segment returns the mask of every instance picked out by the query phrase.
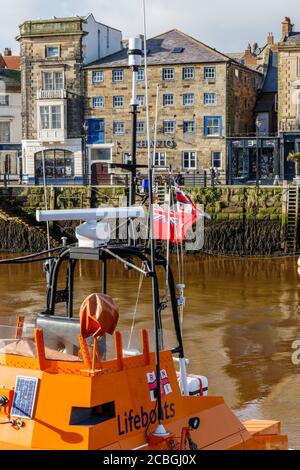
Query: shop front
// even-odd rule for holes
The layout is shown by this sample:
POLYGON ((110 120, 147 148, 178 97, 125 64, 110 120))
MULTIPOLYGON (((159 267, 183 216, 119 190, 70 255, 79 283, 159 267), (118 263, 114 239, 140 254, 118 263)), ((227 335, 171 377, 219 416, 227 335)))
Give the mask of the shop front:
POLYGON ((227 141, 228 167, 228 184, 262 184, 264 185, 273 184, 275 180, 282 180, 284 176, 283 168, 280 162, 280 142, 279 138, 270 137, 261 137, 257 138, 229 138, 227 141))

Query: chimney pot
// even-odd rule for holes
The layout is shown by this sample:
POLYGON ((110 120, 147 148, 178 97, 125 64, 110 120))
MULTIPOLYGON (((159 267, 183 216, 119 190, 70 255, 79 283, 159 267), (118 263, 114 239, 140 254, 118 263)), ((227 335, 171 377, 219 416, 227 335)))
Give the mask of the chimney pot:
POLYGON ((11 56, 12 54, 11 48, 5 48, 4 51, 4 56, 11 56))
POLYGON ((268 36, 267 41, 268 45, 274 45, 274 37, 273 33, 269 33, 268 36))
POLYGON ((289 36, 289 35, 293 30, 293 24, 291 23, 291 19, 289 17, 285 17, 284 21, 282 23, 282 36, 284 37, 289 36))

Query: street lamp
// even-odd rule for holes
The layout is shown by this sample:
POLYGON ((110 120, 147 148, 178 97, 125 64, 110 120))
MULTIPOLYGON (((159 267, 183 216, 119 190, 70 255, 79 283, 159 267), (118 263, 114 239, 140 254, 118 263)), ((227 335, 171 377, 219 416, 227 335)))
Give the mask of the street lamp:
POLYGON ((131 101, 132 125, 132 138, 131 161, 131 182, 130 201, 130 205, 135 205, 136 180, 136 152, 137 130, 137 116, 138 112, 137 110, 138 106, 137 95, 137 76, 138 70, 141 65, 142 61, 142 41, 140 37, 129 38, 129 46, 128 55, 129 65, 132 70, 132 97, 131 101))
POLYGON ((256 126, 256 187, 259 187, 260 172, 259 169, 259 131, 262 124, 262 123, 257 116, 256 123, 255 122, 256 126))

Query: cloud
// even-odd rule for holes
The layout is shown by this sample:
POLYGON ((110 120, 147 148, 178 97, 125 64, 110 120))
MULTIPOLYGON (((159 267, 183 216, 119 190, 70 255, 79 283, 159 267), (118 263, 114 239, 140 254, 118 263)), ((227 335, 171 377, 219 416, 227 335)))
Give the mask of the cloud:
MULTIPOLYGON (((286 16, 290 16, 293 21, 297 23, 300 31, 300 18, 298 18, 299 0, 285 0, 284 4, 270 0, 254 0, 246 3, 239 0, 214 0, 210 2, 199 0, 147 0, 147 27, 149 36, 161 33, 175 27, 222 51, 228 52, 244 50, 249 42, 265 43, 268 31, 274 31, 276 39, 280 38, 281 21, 286 16)), ((63 16, 84 15, 92 12, 97 20, 122 30, 124 34, 124 38, 142 32, 143 27, 142 10, 142 0, 84 0, 52 0, 52 2, 41 2, 41 0, 9 0, 9 8, 5 0, 0 0, 1 14, 0 50, 7 46, 17 50, 18 46, 14 39, 18 32, 18 25, 27 19, 48 18, 55 16, 63 16)))

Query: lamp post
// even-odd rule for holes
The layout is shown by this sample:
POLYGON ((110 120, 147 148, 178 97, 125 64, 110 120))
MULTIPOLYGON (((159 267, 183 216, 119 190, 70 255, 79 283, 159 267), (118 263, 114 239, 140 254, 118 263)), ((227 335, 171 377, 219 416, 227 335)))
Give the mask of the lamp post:
POLYGON ((262 123, 257 116, 256 123, 256 187, 259 187, 260 174, 259 161, 259 131, 262 124, 262 123))
POLYGON ((128 55, 129 65, 132 70, 132 97, 131 101, 132 127, 132 137, 131 160, 131 180, 130 201, 130 205, 135 205, 136 181, 136 155, 137 127, 137 116, 138 112, 137 110, 138 106, 137 95, 137 76, 138 70, 141 65, 142 61, 142 41, 140 37, 129 38, 129 46, 128 55))

